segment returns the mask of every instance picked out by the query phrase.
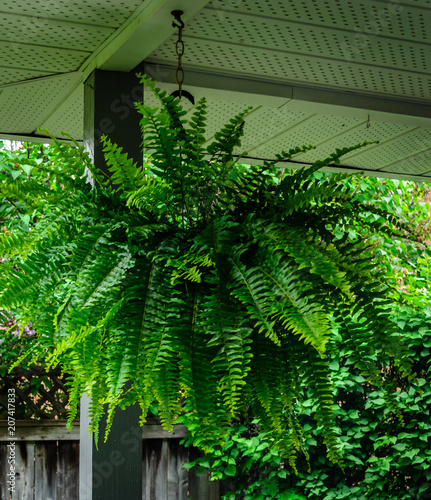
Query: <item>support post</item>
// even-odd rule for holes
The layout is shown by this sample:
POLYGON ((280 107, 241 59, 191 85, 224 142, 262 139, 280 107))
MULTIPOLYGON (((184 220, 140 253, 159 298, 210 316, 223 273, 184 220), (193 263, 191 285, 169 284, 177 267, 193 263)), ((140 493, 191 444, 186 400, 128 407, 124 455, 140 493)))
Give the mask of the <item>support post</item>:
MULTIPOLYGON (((80 479, 79 500, 116 500, 123 498, 130 500, 142 500, 142 430, 139 425, 140 409, 138 405, 128 407, 124 410, 118 409, 115 413, 111 430, 106 443, 103 442, 106 419, 101 420, 98 446, 97 450, 93 438, 88 432, 90 399, 85 394, 81 400, 80 435, 80 479)), ((84 95, 84 144, 92 159, 95 166, 107 173, 107 168, 104 158, 100 139, 103 134, 108 135, 112 141, 120 146, 140 166, 143 162, 141 147, 142 138, 139 123, 139 116, 134 107, 135 102, 143 99, 143 89, 134 74, 95 70, 85 82, 84 95)))
POLYGON ((143 86, 134 74, 98 70, 94 70, 84 84, 84 146, 89 153, 95 166, 106 172, 106 165, 100 139, 102 135, 106 135, 115 143, 123 147, 123 152, 127 152, 140 166, 144 163, 141 148, 142 138, 139 124, 140 114, 135 110, 134 102, 143 101, 143 86))

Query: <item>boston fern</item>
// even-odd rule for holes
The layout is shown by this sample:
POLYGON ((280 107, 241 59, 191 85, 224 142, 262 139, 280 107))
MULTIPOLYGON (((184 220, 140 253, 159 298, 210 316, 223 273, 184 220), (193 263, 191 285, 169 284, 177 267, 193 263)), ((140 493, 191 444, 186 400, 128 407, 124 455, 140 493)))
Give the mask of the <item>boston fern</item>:
MULTIPOLYGON (((382 386, 385 378, 375 360, 394 357, 407 377, 411 374, 404 350, 388 318, 391 306, 389 289, 364 239, 349 237, 349 225, 360 223, 370 231, 390 231, 394 223, 391 214, 353 200, 351 189, 342 183, 345 175, 322 178, 314 173, 364 144, 338 150, 328 158, 291 173, 275 165, 310 149, 310 145, 289 150, 260 166, 240 165, 237 155, 248 109, 234 117, 207 145, 205 136, 206 104, 202 98, 188 120, 179 102, 155 87, 154 81, 143 80, 159 99, 160 109, 137 104, 140 113, 146 164, 139 168, 106 136, 103 141, 110 177, 96 170, 82 150, 56 143, 51 163, 15 159, 9 169, 18 170, 30 162, 32 169, 46 174, 46 181, 26 175, 9 177, 1 186, 3 198, 18 201, 33 218, 29 230, 4 234, 1 239, 0 307, 17 315, 22 323, 31 320, 38 335, 28 357, 52 365, 60 364, 69 376, 73 420, 79 400, 85 391, 91 398, 92 430, 97 434, 99 418, 108 411, 108 432, 115 409, 139 402, 144 420, 151 404, 157 400, 162 424, 169 429, 185 415, 196 444, 207 449, 223 438, 233 418, 251 409, 293 462, 302 445, 302 431, 296 415, 301 411, 300 386, 308 386, 315 401, 314 412, 332 461, 341 461, 334 424, 328 348, 331 333, 329 317, 335 320, 354 361, 371 383, 382 386), (88 183, 89 170, 95 182, 88 183)), ((396 409, 396 399, 389 386, 385 394, 390 408, 396 409)))

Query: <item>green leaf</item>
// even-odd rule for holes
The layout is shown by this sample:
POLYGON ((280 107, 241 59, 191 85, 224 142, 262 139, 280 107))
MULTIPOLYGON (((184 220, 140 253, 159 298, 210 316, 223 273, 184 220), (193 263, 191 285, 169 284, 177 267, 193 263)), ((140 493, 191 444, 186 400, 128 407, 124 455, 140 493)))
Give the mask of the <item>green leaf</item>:
POLYGON ((30 175, 30 173, 33 168, 31 165, 24 165, 22 164, 20 165, 24 172, 28 175, 30 175))
POLYGON ((227 476, 231 476, 231 477, 235 476, 237 472, 236 467, 235 465, 228 465, 224 470, 224 471, 227 476))
POLYGON ((25 224, 28 226, 30 223, 31 218, 30 217, 28 214, 22 214, 20 213, 18 214, 20 218, 23 222, 25 224))

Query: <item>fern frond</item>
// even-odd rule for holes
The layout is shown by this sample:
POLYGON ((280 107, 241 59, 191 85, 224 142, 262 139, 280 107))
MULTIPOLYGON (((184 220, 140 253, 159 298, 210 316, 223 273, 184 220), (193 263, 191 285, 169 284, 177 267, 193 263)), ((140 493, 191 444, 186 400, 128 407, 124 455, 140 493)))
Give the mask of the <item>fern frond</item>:
POLYGON ((85 308, 93 307, 97 304, 101 302, 105 305, 110 302, 109 292, 115 292, 116 287, 120 284, 124 276, 125 272, 133 266, 134 262, 129 252, 129 249, 125 247, 119 248, 114 253, 109 247, 100 250, 100 252, 94 260, 81 271, 75 290, 75 297, 80 307, 85 308))
POLYGON ((127 153, 122 153, 123 148, 117 146, 106 136, 102 136, 103 150, 110 174, 110 178, 105 182, 114 186, 117 191, 122 191, 131 192, 137 189, 143 181, 144 177, 144 172, 142 167, 138 167, 136 163, 133 162, 133 159, 128 158, 127 153))
POLYGON ((310 397, 315 400, 316 408, 315 418, 318 424, 322 429, 323 438, 327 448, 327 455, 332 462, 343 466, 342 454, 339 446, 334 418, 333 405, 334 407, 333 391, 333 387, 329 377, 329 373, 328 362, 320 358, 312 349, 308 351, 308 363, 303 364, 304 372, 304 379, 308 386, 310 397))
POLYGON ((330 327, 328 318, 326 312, 320 304, 316 304, 303 296, 304 288, 299 281, 297 275, 290 267, 289 263, 279 263, 280 268, 276 267, 270 269, 259 269, 274 285, 274 296, 280 299, 275 301, 274 306, 273 317, 282 324, 284 328, 299 336, 306 344, 310 343, 322 356, 325 351, 326 345, 330 337, 330 327))
POLYGON ((275 343, 279 345, 280 341, 274 328, 275 322, 273 318, 273 304, 267 301, 268 293, 268 285, 259 272, 259 268, 246 269, 241 263, 233 259, 229 259, 232 266, 232 273, 233 283, 231 286, 231 293, 241 302, 246 306, 248 313, 256 322, 256 327, 260 333, 262 332, 271 339, 275 343))
POLYGON ((268 225, 260 233, 273 242, 274 248, 282 251, 290 255, 298 265, 298 269, 307 268, 311 274, 315 274, 321 277, 323 281, 332 285, 337 288, 348 297, 351 297, 350 284, 345 278, 345 272, 340 269, 336 262, 331 260, 325 250, 323 243, 316 241, 315 237, 309 235, 305 230, 297 228, 282 228, 276 225, 268 225))
POLYGON ((59 280, 61 269, 66 260, 65 254, 52 248, 53 251, 44 255, 32 255, 25 262, 20 264, 21 271, 9 268, 7 272, 0 278, 0 298, 2 306, 5 310, 13 309, 27 303, 32 304, 39 299, 40 295, 48 288, 54 289, 59 280))
POLYGON ((225 165, 233 159, 233 152, 235 147, 239 147, 241 144, 241 138, 244 133, 244 119, 249 112, 251 111, 252 107, 248 107, 243 111, 231 119, 230 119, 228 124, 220 130, 220 132, 216 133, 214 137, 215 140, 207 146, 207 153, 211 155, 210 162, 216 161, 225 165))

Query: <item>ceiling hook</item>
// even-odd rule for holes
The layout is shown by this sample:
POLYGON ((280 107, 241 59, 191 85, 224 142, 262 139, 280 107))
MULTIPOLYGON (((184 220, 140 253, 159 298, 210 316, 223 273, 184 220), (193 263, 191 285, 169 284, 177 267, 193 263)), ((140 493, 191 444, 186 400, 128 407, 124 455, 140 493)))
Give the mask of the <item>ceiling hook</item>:
POLYGON ((189 92, 185 90, 181 89, 182 90, 177 90, 171 93, 170 95, 174 97, 178 97, 180 99, 183 97, 187 98, 192 105, 196 104, 195 103, 195 100, 193 95, 189 92))
POLYGON ((171 14, 174 18, 175 19, 172 24, 173 27, 182 29, 185 27, 185 23, 182 21, 181 16, 185 13, 181 10, 175 10, 171 12, 171 14), (175 22, 176 21, 180 24, 178 24, 175 22))
POLYGON ((171 26, 178 28, 178 39, 176 43, 176 53, 178 57, 178 66, 175 73, 175 78, 178 85, 178 90, 171 93, 171 96, 176 97, 180 99, 184 96, 194 105, 194 97, 189 92, 182 89, 184 81, 184 70, 182 66, 182 57, 184 54, 184 48, 185 50, 184 42, 182 39, 182 32, 185 25, 181 18, 184 12, 180 10, 176 10, 171 12, 175 19, 171 26))

